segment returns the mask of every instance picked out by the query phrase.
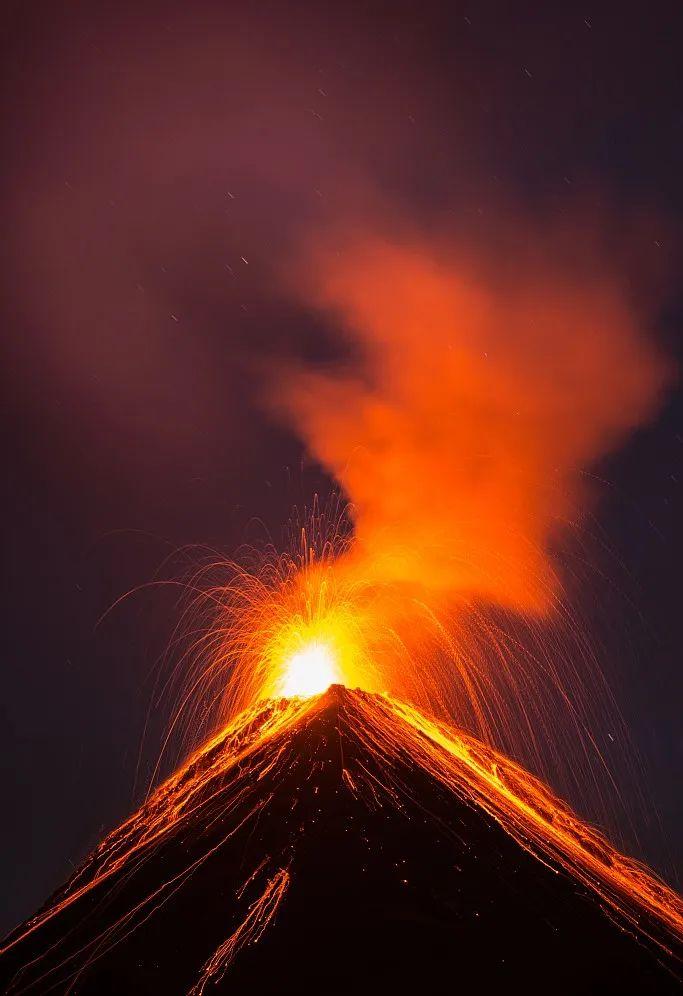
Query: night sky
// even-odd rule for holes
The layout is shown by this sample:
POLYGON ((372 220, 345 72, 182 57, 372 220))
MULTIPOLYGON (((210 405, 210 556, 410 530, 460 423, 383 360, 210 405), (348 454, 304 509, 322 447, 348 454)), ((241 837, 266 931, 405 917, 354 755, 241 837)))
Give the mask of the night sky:
MULTIPOLYGON (((283 296, 274 277, 301 230, 373 186, 418 221, 447 215, 464 230, 493 229, 501 200, 531 214, 571 215, 578 203, 634 219, 638 282, 656 303, 654 337, 680 361, 683 302, 679 277, 683 228, 683 90, 680 70, 683 18, 679 4, 469 3, 362 4, 230 3, 12 4, 5 40, 3 340, 5 585, 3 602, 1 927, 30 914, 107 830, 127 814, 147 783, 169 703, 150 710, 157 664, 175 621, 177 588, 146 586, 155 576, 173 577, 207 546, 229 557, 242 542, 269 534, 279 544, 290 509, 331 492, 331 483, 263 404, 263 365, 279 358, 334 357, 340 347, 330 323, 283 296), (142 587, 97 623, 123 592, 142 587)), ((590 547, 596 551, 593 583, 581 595, 595 645, 631 732, 642 775, 620 786, 628 819, 617 829, 625 846, 680 887, 683 862, 681 603, 683 440, 683 394, 674 379, 658 417, 591 472, 600 500, 590 520, 590 547)))

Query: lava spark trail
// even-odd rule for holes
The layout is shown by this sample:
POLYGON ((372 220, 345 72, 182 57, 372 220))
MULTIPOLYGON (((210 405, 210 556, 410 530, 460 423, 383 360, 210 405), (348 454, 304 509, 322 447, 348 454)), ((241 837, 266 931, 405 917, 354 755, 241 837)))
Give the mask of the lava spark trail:
POLYGON ((216 951, 203 968, 197 985, 190 990, 188 996, 202 996, 208 984, 220 982, 240 949, 248 944, 255 944, 274 918, 289 884, 290 876, 286 869, 279 869, 267 883, 263 892, 250 908, 245 919, 238 928, 216 951))

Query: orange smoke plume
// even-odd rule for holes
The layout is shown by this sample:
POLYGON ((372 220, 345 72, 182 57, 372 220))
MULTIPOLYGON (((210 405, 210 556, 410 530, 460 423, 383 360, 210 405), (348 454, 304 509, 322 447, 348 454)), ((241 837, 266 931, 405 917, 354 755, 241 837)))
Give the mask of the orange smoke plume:
POLYGON ((336 478, 350 498, 355 540, 339 566, 368 585, 398 587, 434 605, 456 598, 480 600, 525 612, 544 613, 552 605, 558 583, 551 555, 553 539, 586 499, 581 472, 619 443, 623 436, 653 413, 667 375, 666 364, 648 337, 622 285, 605 267, 582 273, 553 261, 553 242, 527 232, 543 251, 514 257, 501 250, 474 251, 420 236, 390 237, 359 227, 319 239, 306 253, 292 280, 297 296, 330 314, 343 329, 355 355, 335 369, 293 369, 279 390, 279 403, 317 460, 336 478))
POLYGON ((197 747, 203 731, 266 698, 315 695, 334 683, 388 695, 462 727, 545 778, 604 825, 610 824, 617 781, 596 732, 608 722, 622 744, 629 739, 586 628, 563 594, 558 539, 577 522, 590 497, 585 472, 655 411, 669 375, 668 362, 656 346, 628 285, 588 233, 546 235, 526 226, 524 241, 503 230, 495 243, 459 242, 367 225, 330 229, 307 247, 287 277, 290 293, 324 313, 346 338, 346 357, 326 366, 281 365, 270 379, 266 402, 299 431, 312 455, 332 474, 349 499, 350 533, 344 504, 319 507, 293 524, 289 550, 259 550, 247 566, 211 564, 195 579, 184 629, 193 636, 181 668, 188 688, 171 728, 197 747))

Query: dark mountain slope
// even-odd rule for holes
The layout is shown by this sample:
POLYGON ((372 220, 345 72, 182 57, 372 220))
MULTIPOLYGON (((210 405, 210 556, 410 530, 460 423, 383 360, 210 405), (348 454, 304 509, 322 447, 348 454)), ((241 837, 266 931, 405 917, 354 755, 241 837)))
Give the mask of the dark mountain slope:
MULTIPOLYGON (((471 771, 379 698, 335 687, 316 700, 275 704, 221 734, 157 791, 144 808, 105 840, 80 871, 34 920, 13 933, 0 963, 2 983, 12 992, 75 992, 87 994, 282 993, 372 993, 458 990, 620 994, 683 992, 674 975, 678 962, 655 942, 676 947, 675 931, 629 901, 624 916, 580 875, 572 873, 557 846, 540 847, 524 826, 524 814, 509 827, 477 788, 471 771), (650 938, 634 936, 634 919, 650 938), (439 776, 442 752, 450 776, 439 776)), ((586 859, 612 867, 614 859, 586 832, 586 859)), ((561 818, 548 813, 549 826, 561 818)))

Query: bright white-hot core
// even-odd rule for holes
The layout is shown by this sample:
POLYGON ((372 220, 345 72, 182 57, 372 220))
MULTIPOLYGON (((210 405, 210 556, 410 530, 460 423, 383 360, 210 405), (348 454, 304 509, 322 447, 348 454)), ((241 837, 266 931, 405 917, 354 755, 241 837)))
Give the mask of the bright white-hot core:
POLYGON ((333 650, 324 643, 315 641, 293 654, 286 663, 280 686, 280 694, 285 697, 310 697, 323 692, 332 684, 343 683, 333 650))

